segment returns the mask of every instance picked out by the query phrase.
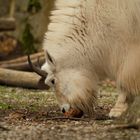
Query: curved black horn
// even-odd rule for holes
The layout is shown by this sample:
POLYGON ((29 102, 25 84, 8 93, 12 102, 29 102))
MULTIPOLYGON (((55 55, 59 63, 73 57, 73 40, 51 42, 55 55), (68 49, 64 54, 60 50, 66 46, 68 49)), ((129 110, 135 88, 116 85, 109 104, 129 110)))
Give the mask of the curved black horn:
POLYGON ((40 68, 35 66, 35 65, 32 64, 30 57, 30 55, 28 55, 28 61, 29 65, 33 71, 42 77, 42 78, 46 78, 48 74, 44 71, 40 69, 40 68))

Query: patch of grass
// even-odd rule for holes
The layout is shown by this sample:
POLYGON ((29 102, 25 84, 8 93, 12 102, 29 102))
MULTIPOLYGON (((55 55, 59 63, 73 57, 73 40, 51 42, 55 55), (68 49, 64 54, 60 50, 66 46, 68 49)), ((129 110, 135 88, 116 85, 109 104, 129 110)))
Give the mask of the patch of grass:
POLYGON ((16 88, 12 88, 4 86, 0 86, 0 109, 12 109, 10 108, 19 109, 28 109, 34 111, 41 107, 48 107, 46 106, 56 105, 56 101, 54 95, 46 91, 47 92, 36 90, 31 90, 16 88))
POLYGON ((1 103, 0 101, 0 109, 11 109, 12 107, 12 106, 6 103, 1 103))
MULTIPOLYGON (((22 109, 30 111, 38 111, 44 108, 45 109, 52 109, 52 111, 56 111, 54 110, 59 108, 55 108, 56 106, 58 107, 57 100, 56 102, 55 95, 50 92, 37 90, 33 90, 18 88, 12 88, 4 86, 0 86, 0 109, 4 110, 15 109, 19 110, 22 109)), ((104 108, 111 108, 114 103, 115 103, 116 97, 116 93, 115 89, 113 90, 109 90, 108 91, 109 87, 102 86, 98 95, 98 102, 99 106, 100 106, 104 108)))

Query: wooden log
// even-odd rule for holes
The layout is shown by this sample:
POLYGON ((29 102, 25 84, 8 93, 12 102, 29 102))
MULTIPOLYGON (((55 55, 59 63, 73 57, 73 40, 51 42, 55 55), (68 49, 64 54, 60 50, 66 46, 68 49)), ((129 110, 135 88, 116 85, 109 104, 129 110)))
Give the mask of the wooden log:
MULTIPOLYGON (((7 61, 1 61, 0 63, 0 67, 3 68, 18 70, 29 71, 31 71, 30 67, 28 63, 27 56, 25 56, 11 60, 7 61)), ((32 54, 31 56, 31 60, 33 64, 37 65, 39 63, 41 66, 45 61, 44 53, 42 52, 38 52, 40 53, 32 54)))
MULTIPOLYGON (((28 60, 27 56, 23 56, 12 60, 0 61, 0 65, 5 64, 10 64, 17 63, 24 62, 28 60)), ((31 61, 33 59, 37 59, 41 57, 44 57, 44 52, 39 52, 37 53, 32 54, 30 55, 31 61)))
MULTIPOLYGON (((29 71, 31 71, 31 69, 27 61, 23 62, 22 62, 15 64, 17 63, 9 64, 11 63, 7 64, 1 64, 0 67, 3 68, 11 69, 16 70, 29 71)), ((44 62, 44 57, 39 59, 39 63, 41 66, 44 62)), ((32 63, 35 65, 37 65, 38 64, 38 60, 36 59, 31 61, 33 62, 32 63)))
POLYGON ((0 18, 0 31, 4 31, 15 30, 16 26, 15 19, 13 18, 0 18))
POLYGON ((35 73, 31 72, 25 72, 12 70, 0 68, 0 84, 2 85, 13 86, 26 88, 39 89, 49 89, 49 87, 44 84, 44 79, 40 79, 42 78, 35 73))

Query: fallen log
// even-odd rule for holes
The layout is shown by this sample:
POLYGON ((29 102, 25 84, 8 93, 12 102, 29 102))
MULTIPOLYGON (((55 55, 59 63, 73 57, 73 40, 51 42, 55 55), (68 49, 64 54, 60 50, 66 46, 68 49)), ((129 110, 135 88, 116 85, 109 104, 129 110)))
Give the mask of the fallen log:
MULTIPOLYGON (((22 57, 7 61, 1 61, 0 63, 0 67, 3 68, 18 70, 29 71, 31 70, 29 64, 28 65, 28 60, 27 56, 22 56, 22 57)), ((34 65, 37 65, 39 63, 41 66, 45 61, 44 53, 42 52, 38 52, 40 53, 37 53, 30 55, 31 60, 34 65)))
POLYGON ((20 71, 12 70, 1 68, 0 69, 0 84, 2 85, 13 86, 26 88, 39 89, 46 89, 46 90, 50 88, 44 84, 44 79, 43 79, 38 75, 32 72, 24 72, 20 71))
POLYGON ((15 30, 16 27, 16 23, 14 18, 0 18, 0 31, 6 31, 15 30))
MULTIPOLYGON (((23 62, 25 61, 18 63, 14 63, 10 64, 12 63, 1 64, 0 67, 3 68, 11 69, 16 70, 29 71, 31 71, 31 69, 27 61, 23 62)), ((45 60, 44 61, 44 57, 40 57, 42 58, 39 58, 39 64, 42 65, 43 64, 45 60)), ((31 59, 31 60, 34 65, 38 65, 38 59, 31 59)))
MULTIPOLYGON (((27 56, 23 56, 12 60, 0 61, 0 65, 5 64, 12 64, 17 63, 24 62, 28 60, 27 56)), ((32 54, 30 56, 31 59, 36 59, 42 57, 44 57, 44 52, 40 52, 32 54)))

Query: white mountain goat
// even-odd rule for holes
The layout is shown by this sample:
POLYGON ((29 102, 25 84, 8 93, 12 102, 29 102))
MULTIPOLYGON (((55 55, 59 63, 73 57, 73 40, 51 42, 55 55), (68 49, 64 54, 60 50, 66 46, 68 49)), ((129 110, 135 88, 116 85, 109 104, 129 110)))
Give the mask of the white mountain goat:
POLYGON ((116 104, 109 113, 110 117, 119 117, 128 107, 133 101, 134 97, 140 93, 140 0, 56 0, 56 5, 50 16, 51 23, 49 24, 48 31, 45 35, 44 45, 44 50, 46 54, 46 63, 42 66, 42 70, 49 74, 44 82, 50 86, 55 85, 57 99, 63 112, 68 111, 72 108, 79 109, 86 113, 93 114, 94 112, 99 81, 107 77, 108 77, 116 81, 119 94, 116 104))

